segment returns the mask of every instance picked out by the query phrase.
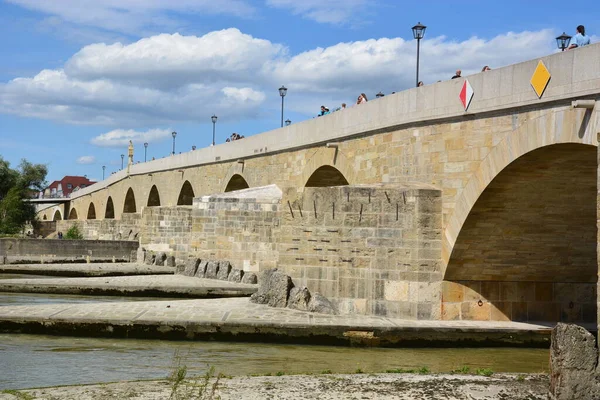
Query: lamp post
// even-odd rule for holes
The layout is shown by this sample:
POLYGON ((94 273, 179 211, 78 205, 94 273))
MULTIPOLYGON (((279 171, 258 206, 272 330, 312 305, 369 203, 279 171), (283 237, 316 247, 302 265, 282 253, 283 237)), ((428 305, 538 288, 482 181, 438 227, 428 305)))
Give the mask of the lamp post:
POLYGON ((416 85, 414 86, 418 87, 419 77, 419 69, 420 47, 420 41, 424 36, 425 31, 427 27, 423 25, 419 22, 418 24, 412 27, 413 35, 414 39, 418 40, 417 41, 417 52, 416 75, 416 85))
POLYGON ((563 32, 563 34, 557 37, 556 36, 557 46, 562 51, 569 47, 570 41, 572 37, 563 32))
POLYGON ((289 119, 288 118, 285 122, 285 125, 288 126, 290 125, 292 121, 289 119))
POLYGON ((173 142, 172 151, 172 155, 175 155, 175 141, 177 134, 178 133, 174 131, 172 132, 173 142))
POLYGON ((286 87, 282 85, 279 89, 279 95, 280 93, 282 103, 281 104, 281 127, 285 126, 284 125, 284 97, 285 97, 287 92, 287 88, 286 87))
POLYGON ((147 160, 147 150, 148 144, 146 141, 144 144, 145 151, 144 149, 144 162, 148 161, 147 160))
POLYGON ((213 116, 211 116, 211 120, 213 125, 213 131, 212 142, 212 146, 216 145, 215 144, 215 135, 216 123, 218 118, 217 116, 213 114, 213 116))
POLYGON ((124 158, 124 154, 121 154, 121 171, 123 168, 124 158))
POLYGON ((102 177, 103 175, 103 181, 105 178, 105 170, 106 166, 103 165, 102 168, 103 173, 102 177))
POLYGON ((194 145, 192 145, 192 151, 196 150, 196 146, 194 145))
POLYGON ((380 90, 380 92, 376 94, 376 98, 380 98, 385 96, 384 95, 380 90))

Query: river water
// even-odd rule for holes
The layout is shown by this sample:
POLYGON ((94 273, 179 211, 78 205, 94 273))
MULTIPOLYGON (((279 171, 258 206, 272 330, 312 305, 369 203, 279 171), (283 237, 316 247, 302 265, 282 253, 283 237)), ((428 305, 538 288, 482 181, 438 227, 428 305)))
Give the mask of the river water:
MULTIPOLYGON (((290 373, 353 372, 359 369, 365 372, 383 372, 389 369, 416 369, 427 367, 433 372, 448 372, 467 365, 473 370, 480 368, 489 368, 496 372, 548 372, 549 353, 546 349, 489 348, 437 348, 433 349, 411 348, 391 349, 244 343, 156 341, 124 339, 100 339, 8 334, 0 334, 0 390, 143 379, 158 379, 166 377, 173 369, 174 364, 186 365, 191 375, 201 375, 212 365, 216 371, 229 375, 237 375, 290 373)), ((0 306, 5 305, 96 302, 101 301, 139 301, 148 299, 132 298, 0 293, 0 306)))

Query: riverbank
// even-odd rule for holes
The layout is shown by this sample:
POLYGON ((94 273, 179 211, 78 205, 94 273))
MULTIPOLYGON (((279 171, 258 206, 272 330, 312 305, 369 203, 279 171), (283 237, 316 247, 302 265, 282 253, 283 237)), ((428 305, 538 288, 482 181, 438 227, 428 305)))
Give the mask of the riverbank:
POLYGON ((173 275, 175 271, 174 267, 157 266, 138 263, 74 263, 72 264, 10 264, 0 265, 0 274, 19 274, 42 275, 58 277, 93 277, 116 276, 147 275, 173 275))
POLYGON ((93 400, 116 399, 149 400, 169 399, 176 386, 174 399, 262 400, 267 399, 303 400, 308 399, 331 400, 364 399, 477 399, 481 400, 502 399, 520 399, 539 400, 547 398, 549 380, 547 375, 537 374, 520 375, 514 374, 495 374, 491 376, 441 374, 437 375, 396 373, 374 374, 358 374, 344 375, 327 373, 318 375, 267 376, 243 377, 202 377, 183 381, 178 384, 175 378, 157 381, 142 381, 60 387, 0 392, 0 400, 42 399, 47 400, 93 400))

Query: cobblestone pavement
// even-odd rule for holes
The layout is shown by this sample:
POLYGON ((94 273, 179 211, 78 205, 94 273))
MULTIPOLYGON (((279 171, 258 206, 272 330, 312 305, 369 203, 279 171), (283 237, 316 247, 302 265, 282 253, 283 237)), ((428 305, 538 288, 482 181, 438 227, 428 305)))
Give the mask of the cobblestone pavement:
POLYGON ((48 275, 61 276, 114 276, 158 274, 174 274, 175 269, 171 267, 158 266, 154 266, 132 263, 72 263, 68 264, 12 264, 0 265, 0 273, 48 275))
POLYGON ((8 279, 0 281, 0 292, 37 293, 66 294, 120 295, 141 295, 150 296, 154 295, 173 296, 181 295, 186 297, 225 296, 248 296, 256 291, 257 285, 234 283, 226 281, 189 277, 181 275, 138 275, 136 276, 104 277, 33 279, 8 279))

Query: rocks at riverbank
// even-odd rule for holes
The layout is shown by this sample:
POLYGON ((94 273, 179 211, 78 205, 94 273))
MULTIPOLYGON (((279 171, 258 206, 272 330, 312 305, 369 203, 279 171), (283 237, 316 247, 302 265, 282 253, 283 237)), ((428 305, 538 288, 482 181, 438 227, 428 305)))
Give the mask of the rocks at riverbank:
POLYGON ((227 281, 235 283, 256 284, 257 282, 257 276, 253 273, 234 268, 228 260, 202 260, 198 258, 190 258, 183 264, 177 265, 174 273, 186 276, 198 278, 203 278, 227 281))
POLYGON ((312 293, 305 286, 299 287, 295 287, 291 277, 275 269, 271 269, 261 272, 258 282, 259 286, 258 291, 251 296, 251 301, 258 304, 266 304, 272 307, 287 308, 326 314, 337 315, 338 312, 333 304, 326 298, 318 293, 312 293))
MULTIPOLYGON (((266 399, 305 400, 317 399, 324 400, 369 399, 414 399, 451 400, 464 399, 483 400, 502 399, 506 400, 517 399, 542 400, 547 398, 548 386, 548 375, 530 375, 500 374, 487 377, 468 375, 367 374, 344 375, 323 375, 259 376, 255 377, 211 378, 205 387, 211 392, 215 386, 214 396, 205 398, 219 398, 223 400, 262 400, 266 399)), ((139 381, 94 385, 57 387, 42 389, 23 390, 18 393, 0 393, 0 400, 13 400, 25 398, 46 399, 77 400, 129 399, 134 400, 168 399, 172 392, 172 383, 168 381, 139 381)), ((191 396, 185 397, 187 392, 198 394, 199 386, 204 384, 204 377, 196 380, 186 381, 177 389, 178 398, 200 398, 191 396)))

